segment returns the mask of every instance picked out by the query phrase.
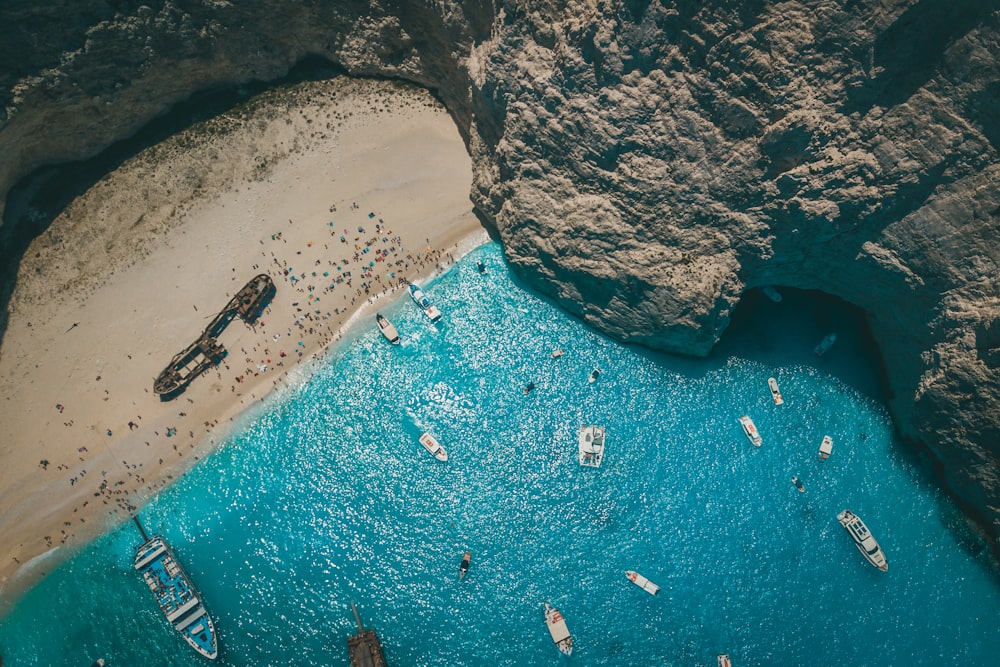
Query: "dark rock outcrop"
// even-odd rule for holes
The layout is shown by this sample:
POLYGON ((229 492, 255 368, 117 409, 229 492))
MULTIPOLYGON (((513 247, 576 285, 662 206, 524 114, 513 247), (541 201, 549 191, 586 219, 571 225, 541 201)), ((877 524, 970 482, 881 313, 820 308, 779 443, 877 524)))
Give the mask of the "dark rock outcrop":
POLYGON ((925 443, 938 457, 950 488, 1000 536, 1000 63, 1000 10, 994 2, 951 0, 772 2, 608 0, 541 3, 475 1, 423 3, 322 0, 283 3, 206 0, 35 3, 10 0, 0 10, 0 193, 39 165, 84 158, 123 137, 196 90, 279 76, 307 55, 323 56, 353 74, 402 77, 433 89, 451 110, 474 158, 473 203, 500 230, 509 260, 522 277, 588 322, 618 338, 684 354, 705 355, 727 325, 729 314, 747 288, 771 284, 823 290, 864 308, 883 353, 897 426, 905 436, 925 443))

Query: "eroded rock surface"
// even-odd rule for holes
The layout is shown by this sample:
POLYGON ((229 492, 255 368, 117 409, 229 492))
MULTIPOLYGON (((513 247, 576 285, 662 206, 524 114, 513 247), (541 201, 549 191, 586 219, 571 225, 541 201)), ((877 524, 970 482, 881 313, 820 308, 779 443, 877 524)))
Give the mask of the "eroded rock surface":
POLYGON ((474 205, 499 228, 509 260, 524 279, 591 324, 618 338, 680 353, 703 355, 713 346, 745 288, 772 284, 827 291, 865 309, 885 359, 897 425, 906 436, 926 443, 940 460, 950 487, 1000 536, 1000 360, 1000 7, 981 0, 875 0, 808 2, 644 1, 374 3, 338 0, 297 3, 191 1, 38 3, 11 0, 0 7, 0 193, 39 165, 87 157, 136 129, 190 93, 217 85, 280 76, 304 56, 321 55, 353 74, 399 76, 434 89, 452 112, 474 158, 474 205))

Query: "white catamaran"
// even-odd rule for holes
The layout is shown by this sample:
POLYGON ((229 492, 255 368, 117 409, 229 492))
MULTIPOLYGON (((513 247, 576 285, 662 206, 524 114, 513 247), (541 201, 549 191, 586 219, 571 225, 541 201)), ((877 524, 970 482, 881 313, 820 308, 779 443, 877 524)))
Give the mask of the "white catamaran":
POLYGON ((578 454, 579 464, 582 466, 599 468, 602 464, 605 447, 605 431, 603 427, 591 426, 586 426, 581 429, 578 442, 578 454))

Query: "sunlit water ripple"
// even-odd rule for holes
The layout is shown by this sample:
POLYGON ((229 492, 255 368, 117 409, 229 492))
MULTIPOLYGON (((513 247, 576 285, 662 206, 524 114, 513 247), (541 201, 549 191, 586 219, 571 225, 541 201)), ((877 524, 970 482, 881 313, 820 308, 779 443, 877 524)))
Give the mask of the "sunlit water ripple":
MULTIPOLYGON (((512 282, 496 244, 488 244, 425 289, 446 317, 432 326, 407 299, 384 308, 404 338, 401 347, 388 346, 370 323, 326 357, 315 375, 246 419, 224 446, 142 510, 145 526, 166 536, 198 585, 220 633, 221 661, 241 665, 347 665, 346 638, 355 631, 348 604, 357 602, 366 625, 378 629, 391 665, 541 665, 561 662, 542 621, 542 603, 549 600, 563 610, 576 642, 571 662, 580 665, 714 665, 716 653, 728 652, 736 665, 990 665, 1000 653, 1000 586, 986 559, 986 548, 896 441, 883 406, 830 374, 857 370, 858 359, 818 361, 809 353, 817 337, 786 331, 787 363, 764 363, 749 349, 720 360, 694 361, 654 355, 615 344, 512 282), (889 573, 881 573, 864 561, 834 516, 847 506, 863 517, 888 554, 889 573), (581 469, 576 462, 576 432, 585 423, 607 427, 608 452, 602 469, 581 469), (450 462, 438 463, 416 441, 428 429, 449 450, 450 462), (637 569, 663 588, 656 598, 625 581, 623 570, 637 569), (750 413, 765 439, 762 448, 751 448, 736 421, 750 413), (824 433, 836 439, 832 458, 820 463, 815 454, 824 433), (465 549, 474 553, 470 575, 459 584, 456 570, 465 549), (787 403, 774 407, 765 384, 776 376, 787 403), (800 495, 788 480, 801 476, 807 492, 800 495), (595 366, 604 372, 594 384, 586 379, 595 366), (474 271, 477 259, 490 267, 486 276, 474 271)), ((110 666, 204 664, 166 623, 130 563, 139 536, 130 523, 100 539, 29 592, 0 624, 3 665, 82 665, 103 655, 110 666)))

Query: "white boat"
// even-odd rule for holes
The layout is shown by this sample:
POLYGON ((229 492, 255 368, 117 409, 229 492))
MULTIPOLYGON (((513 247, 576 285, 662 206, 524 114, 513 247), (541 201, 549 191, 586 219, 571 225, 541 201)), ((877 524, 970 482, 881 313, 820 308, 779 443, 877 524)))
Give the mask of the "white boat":
POLYGON ((762 293, 770 300, 775 303, 780 303, 782 300, 782 296, 774 287, 770 286, 766 286, 762 288, 762 293))
POLYGON ((627 579, 650 594, 652 595, 656 595, 660 592, 660 587, 649 580, 645 577, 635 571, 627 570, 625 573, 627 579))
POLYGON ((600 373, 601 373, 599 369, 595 368, 590 375, 588 379, 588 383, 592 383, 596 381, 600 375, 600 373))
POLYGON ((768 384, 772 397, 773 401, 775 405, 782 405, 784 402, 783 397, 779 389, 777 382, 775 378, 771 377, 772 378, 768 378, 768 384))
POLYGON ((397 345, 401 342, 397 331, 390 321, 379 313, 376 313, 376 320, 379 328, 382 334, 392 345, 397 345))
POLYGON ((427 296, 423 292, 419 286, 411 283, 409 287, 409 292, 414 302, 421 308, 424 313, 432 322, 436 322, 440 320, 442 315, 439 309, 433 305, 427 296))
POLYGON ((750 417, 746 415, 739 417, 739 421, 747 437, 754 446, 760 447, 762 444, 762 439, 754 423, 750 417))
POLYGON ((837 337, 836 333, 828 333, 814 349, 815 354, 818 356, 823 356, 833 345, 836 341, 837 337))
POLYGON ((580 466, 599 468, 602 462, 605 448, 605 431, 603 427, 591 426, 584 426, 580 431, 578 442, 578 457, 580 466))
POLYGON ((819 448, 818 457, 821 460, 826 460, 832 452, 833 442, 832 438, 828 435, 824 435, 819 448))
POLYGON ((553 641, 556 645, 560 652, 568 656, 572 654, 573 641, 564 618, 559 610, 546 602, 545 604, 545 622, 553 641))
POLYGON ((884 572, 888 570, 887 560, 879 545, 862 520, 848 509, 837 515, 838 520, 852 537, 857 548, 872 565, 884 572))
POLYGON ((555 349, 551 354, 551 358, 553 358, 553 359, 562 357, 564 353, 562 349, 555 349))
POLYGON ((433 456, 440 461, 447 461, 448 457, 447 453, 440 443, 427 431, 419 436, 419 441, 427 450, 433 456))
POLYGON ((728 654, 719 654, 717 657, 717 663, 718 667, 732 667, 732 663, 728 654))

